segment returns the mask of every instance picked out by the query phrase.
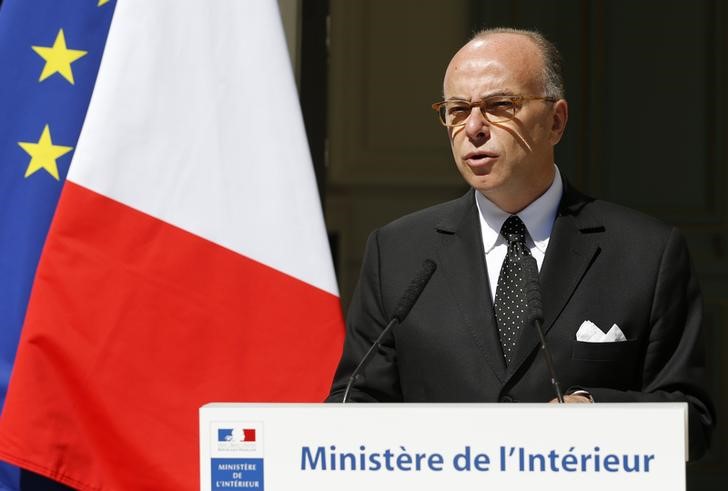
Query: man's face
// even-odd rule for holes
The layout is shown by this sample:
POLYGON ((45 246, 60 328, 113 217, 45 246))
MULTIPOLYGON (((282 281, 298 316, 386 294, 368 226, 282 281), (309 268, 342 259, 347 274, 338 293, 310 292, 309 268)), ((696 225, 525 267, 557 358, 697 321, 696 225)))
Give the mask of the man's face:
MULTIPOLYGON (((504 210, 514 213, 526 206, 546 190, 553 179, 553 147, 560 139, 566 123, 567 113, 566 101, 551 102, 539 100, 525 101, 513 120, 502 123, 490 123, 483 117, 478 108, 473 108, 465 125, 448 129, 454 159, 459 171, 468 183, 504 210)), ((512 95, 545 96, 542 78, 543 62, 539 50, 529 38, 515 34, 493 34, 482 40, 475 40, 463 47, 452 60, 445 75, 444 92, 446 100, 455 98, 470 101, 479 101, 491 95, 512 95)))

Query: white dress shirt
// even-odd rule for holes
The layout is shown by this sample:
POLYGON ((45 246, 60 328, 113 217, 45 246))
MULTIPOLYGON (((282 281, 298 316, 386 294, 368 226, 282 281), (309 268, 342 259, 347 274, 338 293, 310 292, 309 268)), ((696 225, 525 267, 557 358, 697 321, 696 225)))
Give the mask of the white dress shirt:
MULTIPOLYGON (((542 195, 516 215, 523 221, 528 232, 526 239, 526 243, 537 262, 540 271, 550 238, 551 232, 563 191, 563 184, 559 171, 555 165, 555 177, 550 187, 542 195)), ((479 192, 475 192, 476 202, 479 212, 483 246, 485 253, 492 301, 494 301, 498 279, 503 262, 507 253, 507 242, 500 234, 502 225, 511 214, 503 211, 479 192)))

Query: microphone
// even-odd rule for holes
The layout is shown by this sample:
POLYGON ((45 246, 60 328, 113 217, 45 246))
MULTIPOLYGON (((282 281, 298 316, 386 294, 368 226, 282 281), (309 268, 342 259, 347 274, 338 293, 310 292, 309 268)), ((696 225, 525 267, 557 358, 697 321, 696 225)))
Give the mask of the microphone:
POLYGON ((526 298, 528 309, 527 324, 535 324, 541 343, 541 348, 551 376, 551 380, 557 399, 560 403, 564 403, 563 397, 553 363, 550 351, 548 350, 542 328, 543 318, 543 310, 537 264, 536 259, 532 256, 527 256, 523 258, 523 265, 526 277, 526 298))
POLYGON ((390 320, 356 367, 349 379, 343 396, 342 403, 347 403, 350 390, 355 380, 361 371, 369 362, 373 356, 375 349, 379 347, 383 338, 389 333, 395 324, 402 323, 416 302, 422 292, 434 273, 437 267, 436 263, 430 259, 425 259, 419 272, 413 279, 399 301, 390 320))

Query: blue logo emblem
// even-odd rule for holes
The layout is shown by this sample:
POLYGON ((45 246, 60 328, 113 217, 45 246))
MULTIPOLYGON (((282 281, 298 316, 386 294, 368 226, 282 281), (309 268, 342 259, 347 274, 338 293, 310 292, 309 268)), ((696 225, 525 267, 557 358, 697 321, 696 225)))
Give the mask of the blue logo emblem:
POLYGON ((222 428, 218 429, 218 442, 227 442, 232 441, 233 437, 233 429, 231 428, 222 428))

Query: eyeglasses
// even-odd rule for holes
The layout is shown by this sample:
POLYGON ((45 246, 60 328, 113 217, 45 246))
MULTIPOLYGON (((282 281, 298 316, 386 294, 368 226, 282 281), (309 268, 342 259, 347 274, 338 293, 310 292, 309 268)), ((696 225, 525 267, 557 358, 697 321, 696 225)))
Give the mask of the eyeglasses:
POLYGON ((501 123, 509 121, 515 118, 517 113, 526 101, 533 100, 542 100, 550 102, 554 102, 559 99, 551 97, 518 95, 498 95, 485 98, 479 101, 472 102, 464 100, 452 99, 433 104, 432 108, 438 112, 441 123, 447 127, 455 127, 465 125, 473 107, 478 107, 484 118, 491 123, 501 123))

